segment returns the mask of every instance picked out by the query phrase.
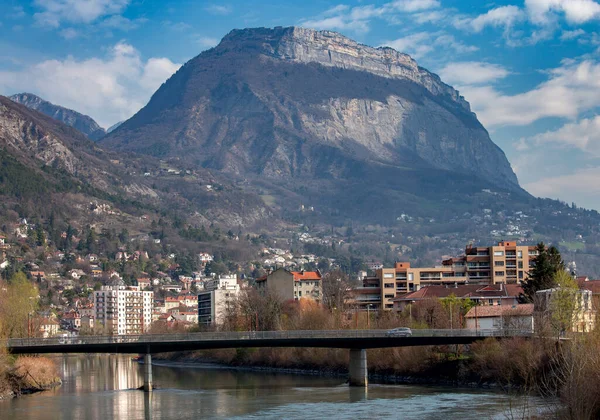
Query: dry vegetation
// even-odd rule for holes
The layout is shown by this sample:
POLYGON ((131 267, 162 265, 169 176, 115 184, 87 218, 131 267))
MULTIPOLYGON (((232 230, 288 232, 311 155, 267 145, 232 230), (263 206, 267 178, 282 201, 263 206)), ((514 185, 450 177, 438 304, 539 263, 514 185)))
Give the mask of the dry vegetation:
POLYGON ((53 360, 43 357, 21 357, 15 358, 8 354, 2 344, 4 339, 16 337, 27 337, 32 331, 32 326, 28 316, 37 308, 37 300, 38 290, 25 277, 23 273, 18 272, 7 282, 0 281, 0 398, 4 395, 14 394, 18 395, 24 391, 32 391, 46 389, 60 383, 57 367, 53 360))

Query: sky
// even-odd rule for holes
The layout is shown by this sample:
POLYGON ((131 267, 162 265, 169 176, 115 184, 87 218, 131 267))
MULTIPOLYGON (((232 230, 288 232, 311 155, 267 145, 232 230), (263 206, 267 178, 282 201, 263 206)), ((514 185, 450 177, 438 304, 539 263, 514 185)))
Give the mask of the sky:
POLYGON ((364 44, 376 47, 386 45, 411 55, 420 64, 460 91, 496 143, 504 150, 522 186, 535 196, 555 198, 584 207, 600 210, 600 0, 514 0, 490 2, 478 0, 306 0, 302 1, 266 0, 213 2, 188 0, 0 0, 0 94, 7 95, 25 91, 91 116, 104 128, 126 119, 145 105, 155 90, 186 61, 214 46, 232 29, 248 27, 300 26, 337 31, 364 44))

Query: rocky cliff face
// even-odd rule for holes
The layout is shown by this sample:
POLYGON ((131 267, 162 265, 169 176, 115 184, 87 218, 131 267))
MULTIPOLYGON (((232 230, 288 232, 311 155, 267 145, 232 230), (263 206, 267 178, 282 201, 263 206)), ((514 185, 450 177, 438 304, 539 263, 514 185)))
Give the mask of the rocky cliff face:
POLYGON ((388 47, 380 48, 373 48, 356 42, 333 31, 319 31, 297 27, 279 28, 273 30, 264 28, 233 30, 225 37, 219 45, 219 49, 237 48, 241 45, 248 46, 254 44, 253 48, 262 49, 262 53, 275 58, 301 63, 315 63, 326 66, 369 72, 387 78, 399 78, 412 81, 424 87, 432 94, 449 97, 465 110, 470 112, 470 106, 456 90, 442 82, 438 76, 418 66, 417 62, 408 55, 388 47))
POLYGON ((521 192, 516 178, 503 152, 495 145, 459 93, 406 55, 389 48, 373 48, 359 44, 336 33, 298 28, 232 30, 218 46, 189 61, 154 94, 150 103, 101 142, 109 147, 161 156, 173 156, 244 178, 252 177, 290 186, 328 181, 355 179, 370 185, 405 191, 407 179, 413 177, 418 182, 427 177, 430 188, 437 189, 449 178, 479 180, 481 184, 521 192))
POLYGON ((44 100, 37 96, 29 93, 20 93, 10 97, 10 99, 16 102, 47 115, 52 118, 78 130, 84 134, 89 138, 93 140, 98 140, 106 134, 106 131, 102 128, 90 117, 69 109, 56 105, 44 100))
POLYGON ((16 103, 0 95, 0 148, 7 152, 23 164, 30 167, 33 173, 38 171, 43 165, 64 171, 78 181, 82 181, 100 189, 110 192, 116 191, 115 186, 120 185, 124 187, 127 183, 122 177, 121 171, 116 169, 109 161, 110 157, 80 132, 38 112, 16 103))

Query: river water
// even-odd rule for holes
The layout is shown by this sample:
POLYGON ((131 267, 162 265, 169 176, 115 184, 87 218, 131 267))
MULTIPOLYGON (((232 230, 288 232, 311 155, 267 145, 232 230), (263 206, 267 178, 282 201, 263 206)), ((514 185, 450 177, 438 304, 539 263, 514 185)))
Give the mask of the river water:
POLYGON ((322 377, 232 370, 212 365, 186 364, 153 365, 154 383, 160 388, 149 394, 135 389, 143 383, 143 367, 126 356, 108 355, 66 355, 55 357, 63 379, 63 385, 53 390, 0 402, 0 419, 33 419, 37 420, 60 419, 175 419, 179 420, 207 418, 262 419, 374 419, 378 418, 443 419, 522 418, 524 405, 540 405, 540 400, 516 399, 499 392, 436 387, 370 384, 367 389, 347 387, 344 378, 322 377))

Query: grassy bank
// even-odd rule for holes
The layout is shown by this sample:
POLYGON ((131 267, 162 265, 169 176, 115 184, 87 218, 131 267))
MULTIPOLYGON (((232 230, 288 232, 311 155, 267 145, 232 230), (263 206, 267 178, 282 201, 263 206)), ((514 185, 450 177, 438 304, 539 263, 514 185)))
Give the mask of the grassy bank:
POLYGON ((61 384, 61 380, 59 376, 57 367, 54 361, 45 357, 33 357, 25 356, 13 358, 4 353, 0 357, 0 398, 20 395, 24 393, 30 393, 45 390, 61 384))

